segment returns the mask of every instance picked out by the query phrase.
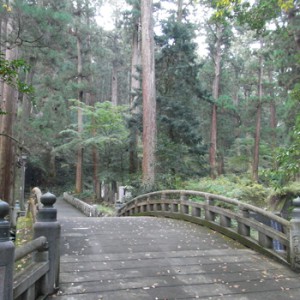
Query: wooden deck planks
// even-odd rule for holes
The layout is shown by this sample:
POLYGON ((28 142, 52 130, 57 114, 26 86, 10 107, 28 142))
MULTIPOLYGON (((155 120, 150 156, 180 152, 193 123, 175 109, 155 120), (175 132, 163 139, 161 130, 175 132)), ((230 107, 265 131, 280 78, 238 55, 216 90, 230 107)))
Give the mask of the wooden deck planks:
POLYGON ((241 300, 254 299, 274 300, 289 299, 300 299, 300 280, 299 275, 272 260, 239 245, 235 242, 201 226, 176 220, 146 217, 132 218, 100 218, 70 217, 64 218, 61 213, 60 221, 62 225, 62 245, 60 288, 59 294, 48 298, 60 300, 110 299, 114 300, 133 299, 163 299, 167 300, 176 299, 237 299, 241 300))

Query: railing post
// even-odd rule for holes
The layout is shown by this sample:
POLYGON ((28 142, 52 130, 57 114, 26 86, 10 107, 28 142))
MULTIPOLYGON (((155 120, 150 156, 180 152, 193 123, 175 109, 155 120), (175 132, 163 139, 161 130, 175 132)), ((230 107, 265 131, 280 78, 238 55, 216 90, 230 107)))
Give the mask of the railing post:
POLYGON ((53 206, 56 201, 56 196, 48 192, 41 196, 41 202, 43 206, 38 212, 37 221, 34 225, 34 238, 44 236, 47 238, 48 246, 49 263, 50 267, 47 280, 48 284, 46 288, 48 289, 47 293, 51 294, 55 293, 58 289, 59 283, 59 276, 60 254, 60 237, 61 227, 59 222, 57 222, 57 210, 53 206))
POLYGON ((292 214, 292 218, 290 222, 291 226, 290 231, 290 254, 291 268, 296 271, 300 273, 300 197, 297 197, 297 198, 293 200, 294 209, 292 214))
MULTIPOLYGON (((238 233, 244 236, 250 236, 250 227, 247 225, 243 224, 243 222, 239 221, 238 222, 238 233)), ((248 209, 242 207, 241 209, 242 217, 243 218, 248 218, 250 217, 250 213, 248 209)))
POLYGON ((15 248, 14 243, 10 239, 10 226, 9 222, 4 219, 9 213, 9 206, 5 201, 0 200, 0 299, 11 300, 13 299, 13 280, 14 260, 14 256, 15 248))
POLYGON ((206 206, 207 204, 205 211, 205 219, 209 221, 215 221, 215 213, 209 210, 209 206, 214 206, 214 199, 210 199, 209 197, 206 197, 206 206))
POLYGON ((220 224, 223 228, 224 227, 230 228, 231 226, 231 218, 227 217, 228 216, 221 215, 220 218, 220 224))
POLYGON ((168 205, 169 204, 165 203, 166 199, 166 194, 164 193, 161 194, 162 211, 168 211, 168 205))
POLYGON ((189 206, 185 204, 181 203, 184 202, 186 202, 188 199, 187 195, 183 193, 181 193, 180 196, 180 212, 183 214, 187 214, 188 216, 189 212, 189 206))

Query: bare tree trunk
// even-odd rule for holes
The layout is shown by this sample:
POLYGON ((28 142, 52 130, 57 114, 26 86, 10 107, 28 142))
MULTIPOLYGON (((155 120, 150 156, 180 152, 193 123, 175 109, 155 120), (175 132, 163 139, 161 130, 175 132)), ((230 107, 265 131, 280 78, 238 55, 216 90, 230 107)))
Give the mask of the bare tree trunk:
MULTIPOLYGON (((94 192, 97 200, 99 201, 101 198, 101 185, 99 177, 99 155, 98 148, 94 145, 92 148, 92 152, 93 172, 93 178, 94 192)), ((86 93, 86 102, 88 105, 95 106, 96 102, 96 96, 92 91, 93 86, 94 88, 94 77, 92 73, 92 66, 91 68, 93 61, 92 57, 91 40, 91 36, 89 33, 87 39, 88 52, 88 56, 90 67, 90 73, 88 79, 91 92, 86 93)), ((87 15, 87 25, 90 30, 90 17, 91 16, 87 15)), ((89 1, 86 1, 87 11, 89 11, 89 1)), ((97 133, 95 129, 92 134, 94 135, 95 137, 97 133)), ((96 122, 93 118, 92 123, 96 122)))
POLYGON ((156 100, 155 77, 154 47, 153 20, 152 12, 153 10, 153 0, 141 0, 141 12, 142 34, 142 66, 143 70, 142 75, 143 79, 142 83, 143 99, 143 161, 142 165, 143 173, 143 185, 148 189, 153 188, 155 181, 155 168, 156 160, 155 156, 156 146, 156 100))
POLYGON ((183 0, 177 0, 177 22, 180 23, 182 22, 183 12, 183 0))
MULTIPOLYGON (((7 113, 4 115, 0 115, 0 199, 1 199, 7 202, 11 205, 13 205, 13 190, 14 186, 15 164, 15 159, 16 145, 12 138, 8 138, 13 136, 13 126, 16 115, 18 95, 17 91, 6 83, 2 83, 1 88, 0 107, 2 111, 7 113)), ((16 59, 17 59, 18 53, 17 48, 11 48, 9 44, 6 44, 6 49, 2 49, 6 60, 10 61, 16 59)), ((12 30, 11 19, 7 20, 3 20, 1 24, 1 33, 4 37, 5 40, 12 30)))
MULTIPOLYGON (((7 38, 7 31, 8 21, 7 16, 4 16, 0 21, 1 34, 0 39, 0 50, 5 56, 6 51, 6 47, 7 43, 6 44, 7 38)), ((2 101, 2 100, 4 85, 4 81, 1 80, 0 83, 0 105, 2 101)), ((10 30, 12 30, 11 27, 10 25, 10 30)))
POLYGON ((299 24, 300 20, 299 11, 299 7, 298 10, 295 6, 295 8, 289 10, 288 15, 288 22, 292 32, 293 32, 294 39, 297 51, 299 52, 300 50, 300 31, 299 24))
MULTIPOLYGON (((82 191, 82 181, 83 155, 83 149, 81 145, 78 146, 77 155, 76 175, 76 179, 75 188, 76 193, 81 193, 82 191)), ((81 45, 81 41, 77 32, 77 55, 78 63, 77 67, 78 79, 78 85, 80 90, 78 92, 78 99, 81 103, 83 100, 83 91, 81 90, 82 78, 82 60, 81 45)), ((79 135, 80 135, 83 129, 83 120, 82 111, 79 107, 77 115, 78 125, 78 129, 79 135)))
MULTIPOLYGON (((210 165, 210 172, 211 178, 215 179, 217 175, 216 165, 217 149, 217 104, 213 104, 212 108, 211 119, 210 145, 209 157, 210 165)), ((221 48, 222 40, 221 42, 223 31, 221 25, 217 25, 216 39, 214 59, 215 68, 215 72, 213 84, 213 88, 212 92, 214 100, 217 101, 219 94, 220 85, 221 67, 221 63, 222 55, 221 48)))
POLYGON ((117 106, 118 104, 118 80, 117 63, 115 62, 113 62, 112 70, 111 87, 111 101, 114 106, 117 106))
POLYGON ((274 88, 272 85, 273 79, 272 74, 272 70, 269 70, 269 81, 271 85, 270 90, 270 96, 271 100, 270 105, 270 119, 271 137, 272 141, 271 142, 272 148, 275 148, 277 144, 277 140, 276 131, 277 125, 276 110, 276 106, 275 97, 274 88))
MULTIPOLYGON (((131 97, 130 101, 132 114, 138 114, 138 110, 136 102, 137 98, 137 92, 140 88, 140 84, 138 68, 141 64, 140 43, 139 35, 140 35, 139 25, 141 24, 139 19, 135 25, 133 34, 132 45, 131 71, 131 97)), ((129 154, 129 172, 133 175, 138 169, 138 156, 137 149, 138 137, 138 133, 137 124, 134 122, 131 127, 130 137, 129 154)))
MULTIPOLYGON (((31 101, 27 93, 23 93, 22 100, 22 115, 24 124, 27 122, 30 117, 32 105, 31 107, 31 101)), ((26 74, 26 83, 28 86, 32 85, 35 69, 36 61, 37 61, 36 57, 30 57, 29 63, 30 67, 30 71, 26 74)))
POLYGON ((217 105, 215 104, 213 104, 212 109, 211 118, 211 122, 210 141, 210 149, 209 153, 210 167, 210 174, 211 178, 215 179, 216 177, 216 163, 217 143, 217 105))
MULTIPOLYGON (((259 158, 260 134, 261 132, 261 119, 262 107, 263 87, 263 81, 262 83, 263 77, 263 59, 262 54, 260 54, 259 61, 259 68, 258 89, 258 102, 256 116, 256 125, 255 136, 254 147, 253 160, 252 173, 252 177, 254 181, 258 182, 258 178, 259 158)), ((261 43, 261 49, 262 47, 262 41, 261 43)))

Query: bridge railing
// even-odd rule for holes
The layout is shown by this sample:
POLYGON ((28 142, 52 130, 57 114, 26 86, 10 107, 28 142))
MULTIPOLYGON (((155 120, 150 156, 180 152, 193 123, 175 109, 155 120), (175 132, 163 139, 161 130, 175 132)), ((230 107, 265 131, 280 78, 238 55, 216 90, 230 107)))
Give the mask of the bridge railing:
POLYGON ((9 211, 9 207, 7 203, 0 200, 0 299, 11 300, 26 300, 45 299, 47 295, 53 294, 57 290, 59 281, 60 241, 60 225, 57 221, 56 216, 57 212, 53 205, 56 201, 56 197, 50 193, 46 193, 40 198, 44 207, 39 210, 37 221, 34 225, 34 239, 20 247, 15 248, 14 244, 10 239, 10 224, 5 219, 9 211), (31 254, 30 262, 22 271, 18 272, 14 275, 15 264, 21 259, 31 254))
MULTIPOLYGON (((160 216, 180 219, 206 226, 240 242, 246 246, 278 260, 289 265, 295 270, 300 270, 300 208, 294 210, 293 220, 289 221, 274 214, 254 206, 239 201, 235 199, 203 192, 183 190, 164 190, 150 193, 136 197, 119 209, 118 216, 160 216)), ((300 207, 300 199, 295 205, 300 207)))

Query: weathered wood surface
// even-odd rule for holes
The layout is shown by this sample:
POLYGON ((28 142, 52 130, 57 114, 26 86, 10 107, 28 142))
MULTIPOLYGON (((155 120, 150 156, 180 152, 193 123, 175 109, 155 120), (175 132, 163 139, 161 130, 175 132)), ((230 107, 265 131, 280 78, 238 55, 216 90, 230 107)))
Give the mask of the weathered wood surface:
POLYGON ((213 231, 197 225, 177 220, 147 217, 101 218, 73 217, 65 204, 58 202, 59 218, 62 225, 62 239, 60 291, 48 299, 69 300, 85 299, 90 300, 109 299, 113 300, 134 299, 140 300, 147 299, 213 299, 238 299, 242 300, 253 299, 300 299, 300 276, 272 260, 243 247, 213 231))

